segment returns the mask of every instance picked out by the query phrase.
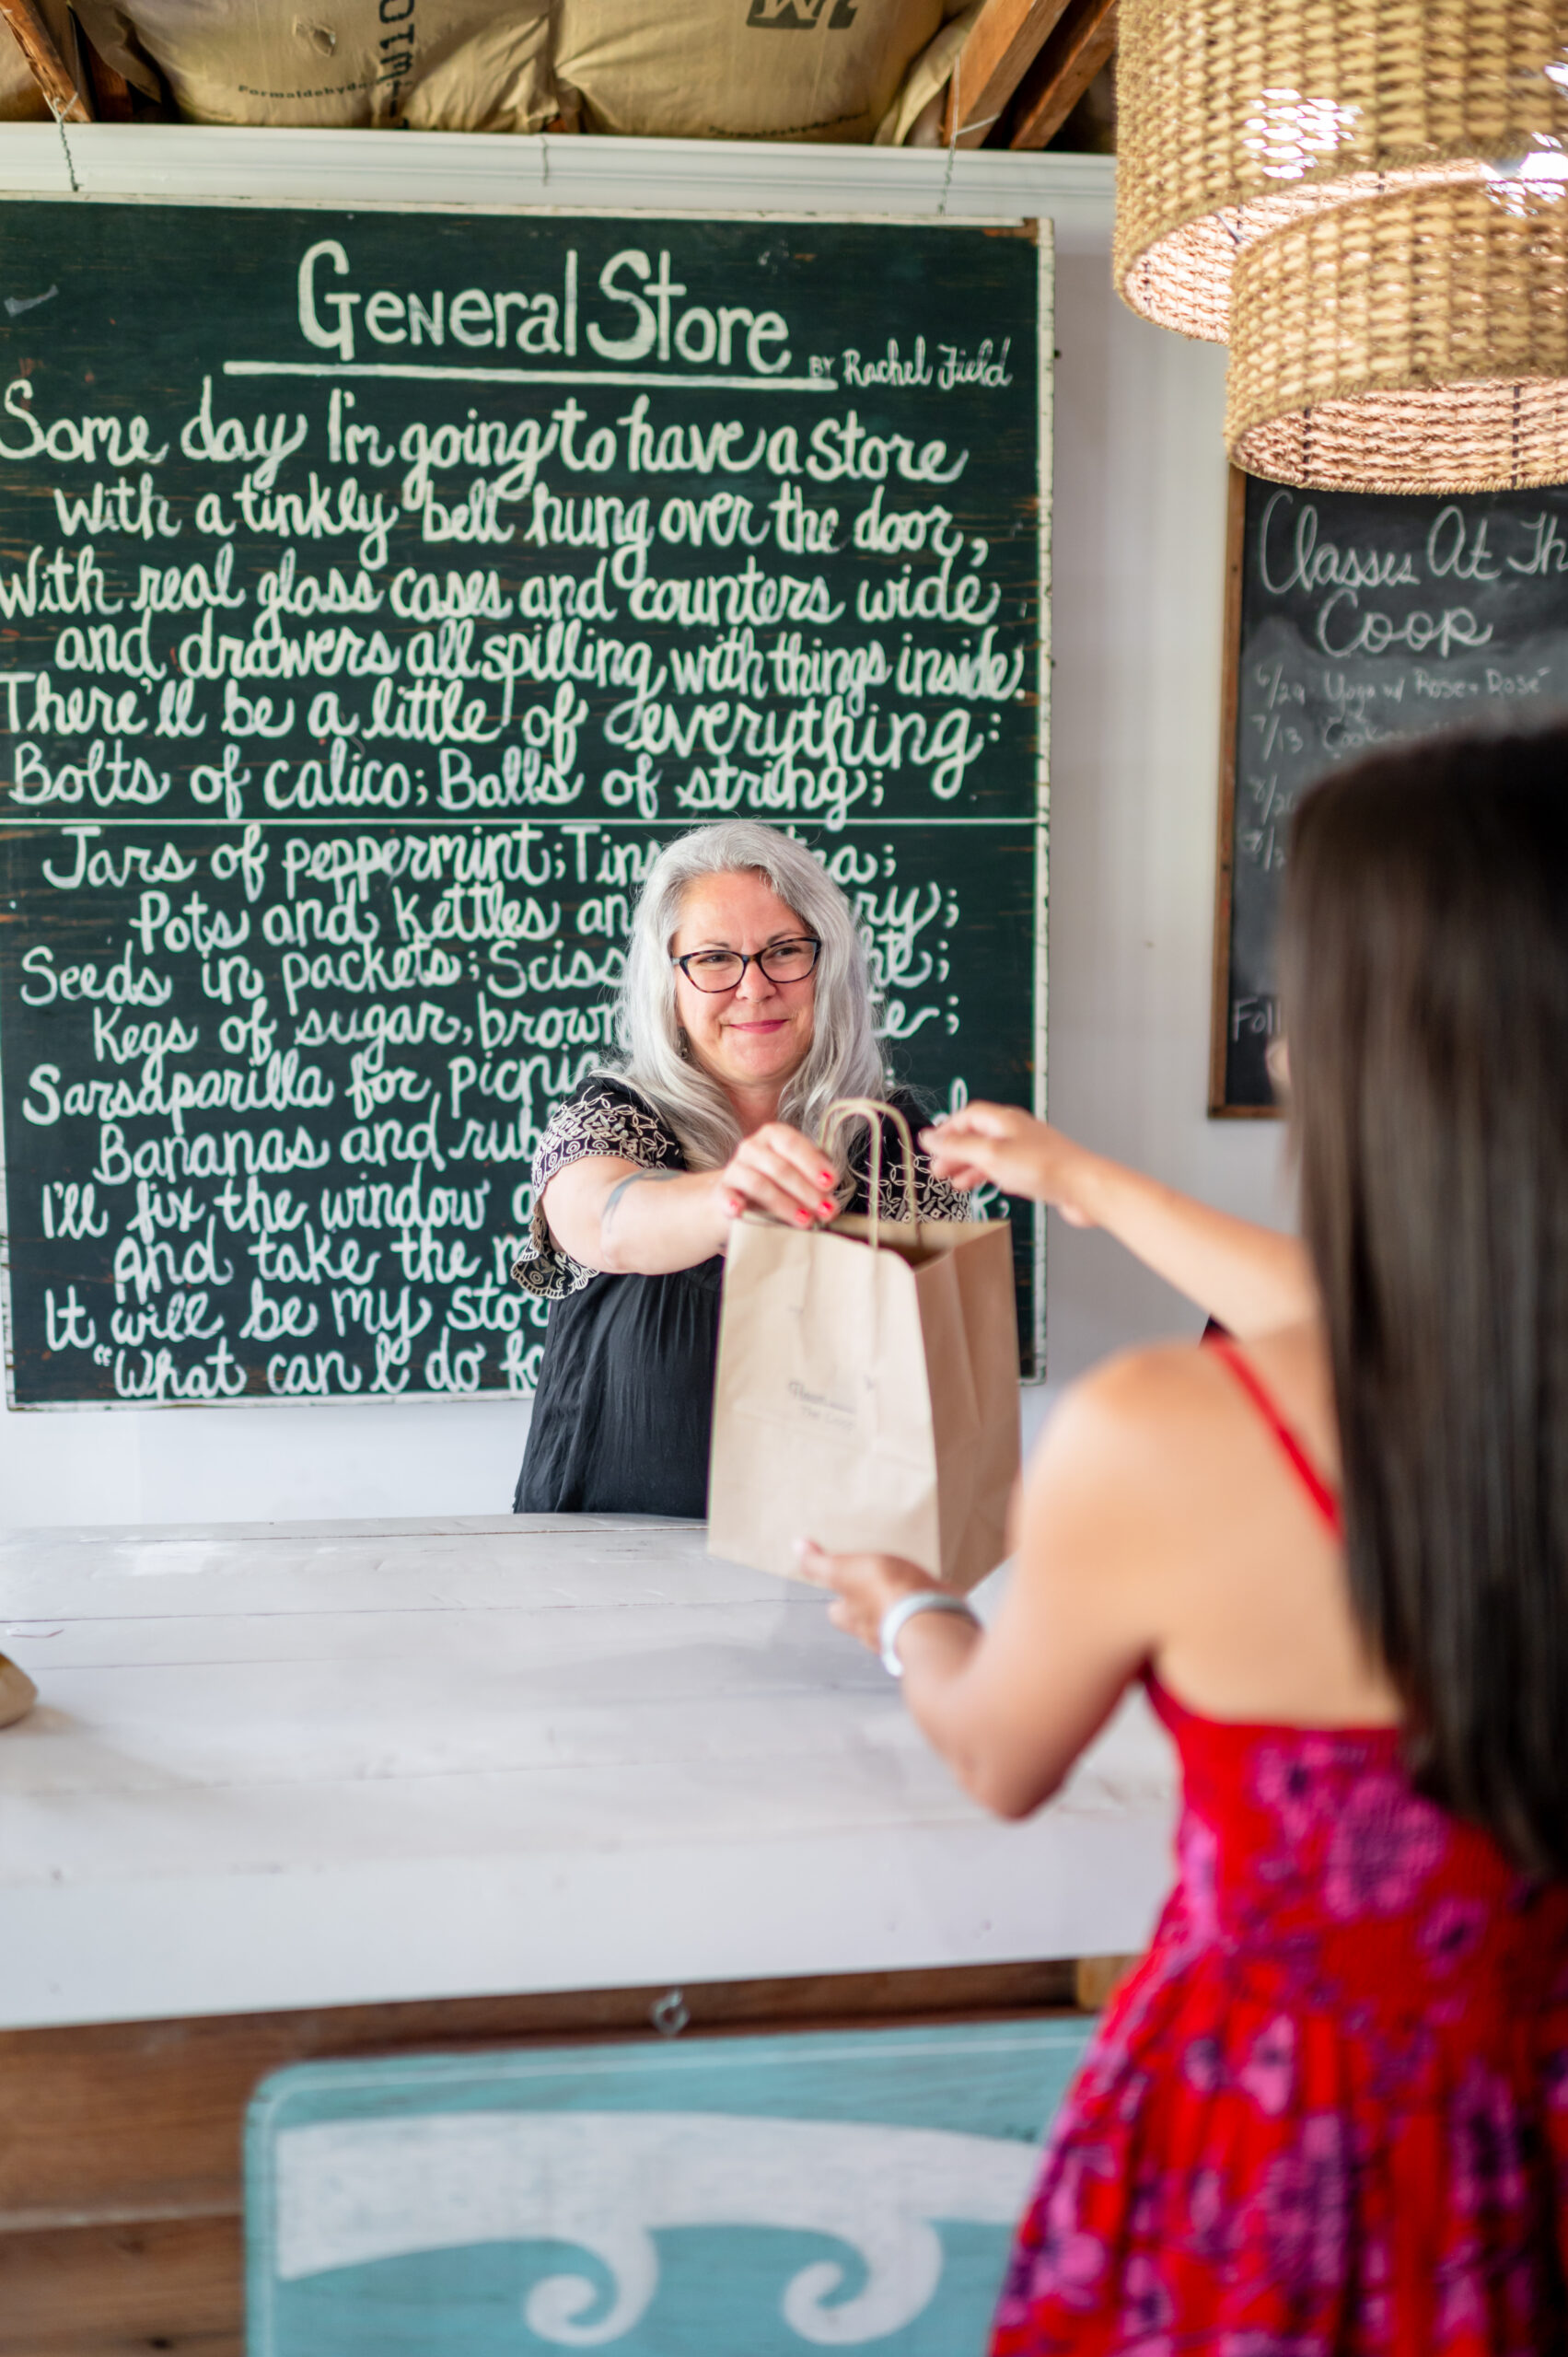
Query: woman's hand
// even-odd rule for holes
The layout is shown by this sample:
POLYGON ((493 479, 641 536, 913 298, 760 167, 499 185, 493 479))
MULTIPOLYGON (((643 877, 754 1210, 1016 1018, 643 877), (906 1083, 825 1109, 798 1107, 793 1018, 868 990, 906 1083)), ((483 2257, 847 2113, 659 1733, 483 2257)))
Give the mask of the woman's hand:
POLYGON ((712 1183, 724 1220, 730 1220, 753 1208, 796 1227, 808 1228, 834 1218, 840 1207, 835 1196, 842 1176, 823 1149, 787 1123, 771 1122, 746 1137, 712 1183))
POLYGON ((812 1584, 835 1592, 828 1616, 834 1625, 862 1642, 872 1652, 880 1654, 880 1623, 890 1607, 908 1594, 938 1590, 939 1584, 914 1564, 903 1559, 878 1553, 830 1554, 809 1539, 798 1542, 797 1560, 801 1575, 812 1584))
POLYGON ((1072 1225, 1087 1226, 1098 1224, 1089 1198, 1099 1160, 1063 1133, 1018 1109, 974 1101, 921 1134, 921 1143, 929 1154, 935 1172, 966 1192, 987 1182, 1010 1194, 1051 1204, 1072 1225))
POLYGON ((660 1274, 691 1268, 726 1250, 731 1223, 749 1208, 757 1208, 803 1231, 836 1216, 841 1177, 830 1155, 790 1125, 772 1122, 744 1140, 725 1169, 715 1172, 650 1169, 619 1156, 586 1156, 552 1176, 540 1198, 551 1234, 558 1245, 581 1265, 610 1274, 660 1274))

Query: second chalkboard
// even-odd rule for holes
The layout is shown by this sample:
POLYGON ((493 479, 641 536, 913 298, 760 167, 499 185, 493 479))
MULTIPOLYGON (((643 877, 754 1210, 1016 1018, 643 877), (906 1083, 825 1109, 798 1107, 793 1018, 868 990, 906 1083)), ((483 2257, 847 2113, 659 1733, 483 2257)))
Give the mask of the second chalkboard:
POLYGON ((1568 487, 1447 499, 1304 492, 1233 470, 1231 479, 1210 1099, 1211 1114, 1265 1118, 1277 1111, 1267 1058, 1282 1027, 1273 951, 1292 812, 1305 791, 1325 772, 1384 744, 1462 725, 1541 726, 1568 707, 1568 487))

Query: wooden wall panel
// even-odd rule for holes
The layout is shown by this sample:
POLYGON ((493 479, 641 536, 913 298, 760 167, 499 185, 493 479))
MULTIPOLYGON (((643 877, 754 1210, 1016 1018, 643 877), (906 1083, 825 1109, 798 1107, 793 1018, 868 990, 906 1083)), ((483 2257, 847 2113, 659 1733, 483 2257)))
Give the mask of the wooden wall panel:
POLYGON ((1074 1965, 1054 1963, 707 1985, 676 1992, 654 1987, 0 2033, 0 2357, 116 2357, 162 2349, 188 2357, 240 2357, 242 2301, 241 2129, 252 2090, 271 2072, 290 2063, 366 2054, 650 2036, 684 2016, 683 2035, 995 2017, 1074 2005, 1074 1965))
POLYGON ((148 2351, 174 2351, 180 2357, 243 2357, 243 2227, 237 2212, 222 2218, 96 2224, 24 2235, 0 2235, 0 2357, 147 2357, 148 2351))

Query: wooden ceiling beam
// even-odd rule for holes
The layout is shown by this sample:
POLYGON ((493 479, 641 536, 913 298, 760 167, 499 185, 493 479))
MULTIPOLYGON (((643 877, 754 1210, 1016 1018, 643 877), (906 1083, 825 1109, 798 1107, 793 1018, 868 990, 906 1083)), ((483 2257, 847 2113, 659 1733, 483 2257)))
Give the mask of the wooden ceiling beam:
POLYGON ((96 119, 90 99, 63 56, 52 30, 36 0, 0 0, 0 12, 27 61, 52 112, 62 122, 85 124, 96 119))
POLYGON ((987 0, 968 36, 949 82, 942 143, 967 148, 980 146, 1005 110, 1016 89, 1071 0, 987 0))
POLYGON ((1115 52, 1117 35, 1116 0, 1070 0, 1016 88, 1006 128, 1006 143, 1015 148, 1043 148, 1055 135, 1089 85, 1115 52))
POLYGON ((80 42, 83 68, 90 95, 93 119, 107 122, 129 122, 134 119, 134 96, 132 87, 117 70, 107 63, 84 36, 80 42))

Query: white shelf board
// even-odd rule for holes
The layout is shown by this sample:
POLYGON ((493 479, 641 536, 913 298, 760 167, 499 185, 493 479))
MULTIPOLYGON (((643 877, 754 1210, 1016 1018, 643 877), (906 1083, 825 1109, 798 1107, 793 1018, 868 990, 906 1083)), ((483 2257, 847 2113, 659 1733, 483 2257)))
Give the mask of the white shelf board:
POLYGON ((714 211, 954 219, 1051 217, 1060 250, 1109 248, 1114 203, 1114 158, 1094 156, 790 144, 237 127, 0 125, 0 196, 79 196, 93 201, 261 202, 272 204, 588 210, 610 213, 714 211))

